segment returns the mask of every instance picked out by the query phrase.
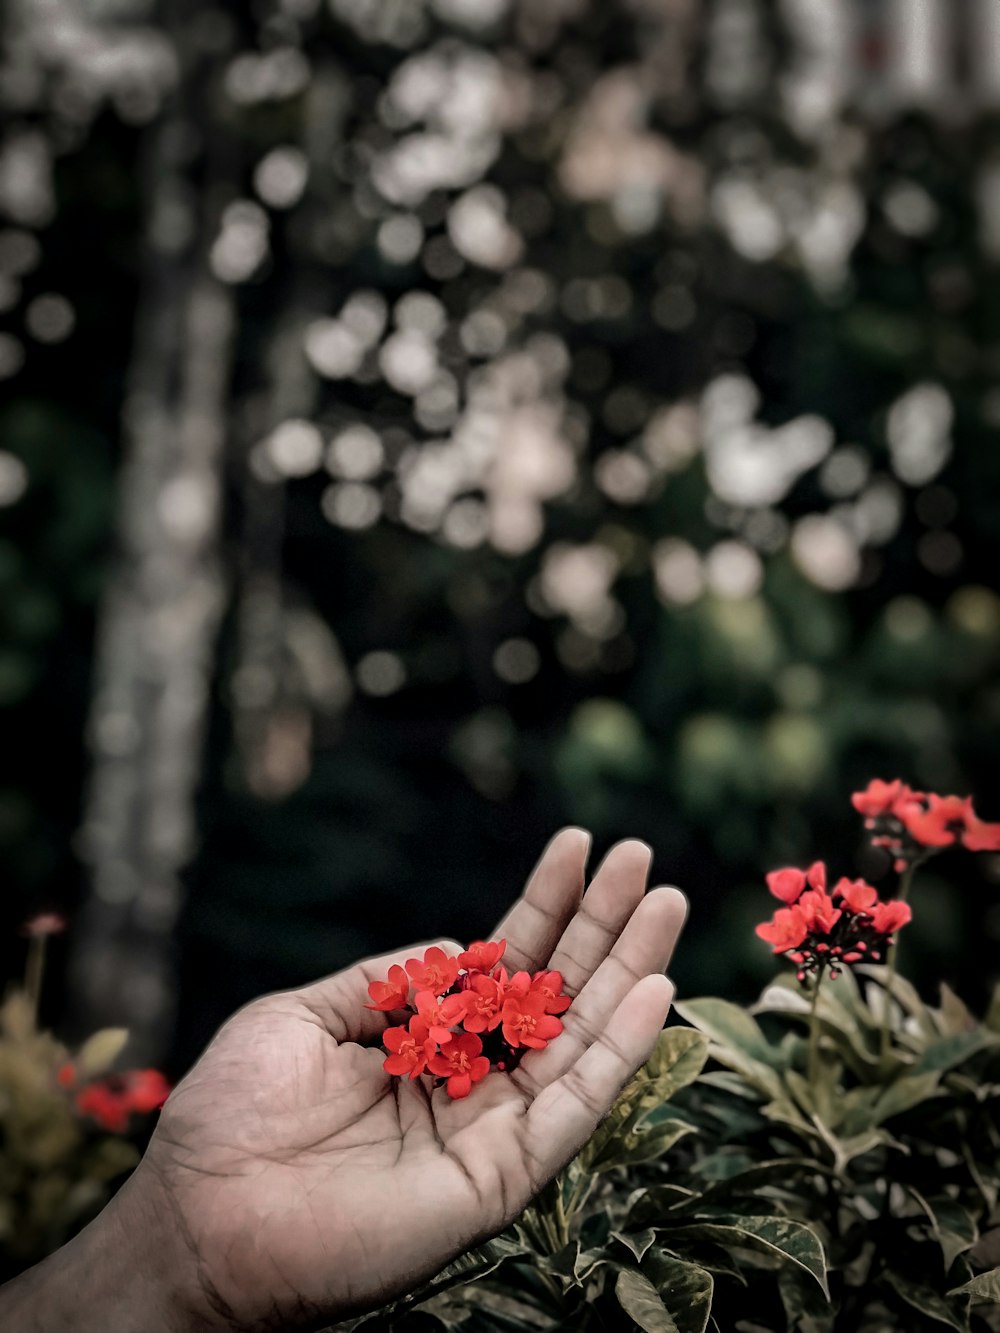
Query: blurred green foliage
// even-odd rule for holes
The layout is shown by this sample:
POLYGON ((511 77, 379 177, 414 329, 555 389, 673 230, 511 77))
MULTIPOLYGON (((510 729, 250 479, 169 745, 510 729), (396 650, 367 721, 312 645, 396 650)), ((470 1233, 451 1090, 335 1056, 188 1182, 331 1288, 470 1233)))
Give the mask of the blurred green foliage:
MULTIPOLYGON (((77 847, 95 611, 109 561, 121 415, 136 307, 152 300, 159 256, 142 252, 143 154, 198 72, 197 121, 181 119, 168 160, 189 197, 218 202, 224 220, 191 240, 191 260, 235 288, 239 316, 221 481, 229 610, 215 657, 209 742, 198 799, 200 851, 186 873, 190 902, 178 935, 182 996, 177 1062, 185 1062, 236 1003, 409 938, 488 931, 560 823, 593 829, 596 859, 619 836, 642 836, 655 847, 654 879, 678 882, 692 896, 692 924, 677 969, 681 989, 747 998, 772 967, 750 928, 765 910, 762 871, 839 846, 836 869, 879 875, 846 797, 874 775, 975 794, 984 819, 997 818, 1000 503, 998 269, 985 184, 1000 141, 996 115, 868 114, 846 101, 817 134, 799 125, 779 90, 798 48, 770 6, 752 6, 764 73, 734 94, 718 73, 717 5, 676 6, 676 25, 639 5, 571 4, 546 17, 527 5, 386 7, 302 4, 161 8, 143 40, 173 43, 181 90, 142 104, 140 83, 94 94, 86 113, 56 99, 10 112, 10 141, 35 124, 50 138, 55 207, 39 220, 9 218, 7 234, 40 236, 41 254, 1 327, 28 355, 9 379, 0 450, 25 467, 26 489, 0 511, 0 702, 6 726, 0 809, 10 925, 44 902, 73 906, 82 889, 77 847), (247 688, 246 597, 260 576, 280 590, 263 706, 247 688), (64 341, 31 337, 31 300, 65 292, 76 322, 64 341), (518 523, 504 531, 497 462, 522 439, 518 523), (434 452, 485 427, 498 431, 492 467, 454 477, 472 456, 434 452), (324 449, 302 467, 279 429, 306 420, 324 449), (419 183, 435 142, 466 174, 419 183), (375 430, 383 460, 367 473, 363 446, 342 441, 359 424, 375 430), (251 264, 233 239, 240 227, 263 247, 251 264), (435 361, 422 388, 412 382, 431 339, 435 361), (280 193, 304 169, 300 195, 280 193)), ((908 931, 911 972, 956 980, 975 1007, 996 974, 1000 863, 979 856, 908 931)))

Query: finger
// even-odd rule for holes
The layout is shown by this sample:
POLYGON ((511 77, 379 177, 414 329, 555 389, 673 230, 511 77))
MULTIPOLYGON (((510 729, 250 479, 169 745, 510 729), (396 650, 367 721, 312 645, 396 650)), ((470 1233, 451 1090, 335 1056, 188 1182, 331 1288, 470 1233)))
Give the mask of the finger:
POLYGON ((650 891, 638 905, 610 953, 563 1016, 564 1032, 544 1049, 527 1053, 512 1077, 513 1081, 531 1096, 564 1074, 599 1037, 620 1003, 634 985, 646 975, 663 973, 668 966, 687 915, 687 899, 678 889, 662 886, 650 891))
POLYGON ((610 952, 626 924, 643 898, 652 854, 648 845, 638 840, 627 840, 617 844, 609 851, 583 897, 580 907, 567 926, 546 966, 562 973, 564 993, 576 996, 610 952))
POLYGON ((410 958, 422 959, 427 948, 436 947, 453 956, 465 947, 451 940, 443 939, 414 944, 391 953, 362 960, 342 971, 290 993, 318 1018, 337 1041, 367 1042, 379 1040, 386 1027, 404 1024, 410 1016, 408 1010, 376 1011, 365 1008, 370 1002, 368 983, 386 979, 392 965, 404 966, 410 958))
POLYGON ((613 1104, 623 1087, 651 1054, 670 1008, 675 988, 664 975, 645 976, 630 989, 597 1039, 562 1076, 543 1090, 528 1109, 523 1122, 523 1150, 533 1189, 537 1191, 581 1149, 613 1104))
POLYGON ((585 883, 586 865, 592 839, 585 829, 570 827, 561 830, 550 841, 529 878, 522 895, 497 926, 493 938, 506 938, 507 944, 503 961, 509 971, 525 970, 534 971, 544 967, 579 904, 585 883))

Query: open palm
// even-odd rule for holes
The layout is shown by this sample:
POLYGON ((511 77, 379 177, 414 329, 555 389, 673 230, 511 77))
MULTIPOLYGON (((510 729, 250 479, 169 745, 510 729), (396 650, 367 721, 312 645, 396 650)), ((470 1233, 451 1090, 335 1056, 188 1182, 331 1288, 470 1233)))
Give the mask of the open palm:
POLYGON ((644 890, 651 853, 642 842, 624 841, 611 850, 582 899, 589 838, 579 829, 566 829, 552 840, 518 902, 497 929, 508 939, 505 961, 512 969, 558 968, 574 1003, 564 1016, 565 1032, 543 1051, 530 1051, 512 1075, 493 1073, 457 1102, 428 1078, 397 1080, 384 1073, 381 1033, 402 1016, 365 1010, 368 981, 384 978, 390 966, 422 952, 424 944, 362 963, 307 988, 261 998, 230 1020, 170 1098, 139 1171, 181 1232, 197 1272, 186 1299, 201 1327, 262 1329, 309 1328, 379 1305, 419 1283, 468 1247, 500 1231, 584 1144, 626 1081, 649 1055, 668 1010, 673 988, 663 974, 685 915, 685 899, 674 889, 644 890))

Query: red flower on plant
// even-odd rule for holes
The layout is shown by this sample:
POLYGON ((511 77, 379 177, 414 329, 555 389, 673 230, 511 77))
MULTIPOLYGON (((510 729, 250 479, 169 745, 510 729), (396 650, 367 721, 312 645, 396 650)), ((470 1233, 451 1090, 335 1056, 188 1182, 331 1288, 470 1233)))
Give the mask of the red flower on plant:
POLYGON ((493 942, 476 941, 458 955, 459 966, 469 971, 477 971, 488 972, 495 967, 504 953, 506 941, 502 940, 493 942))
POLYGON ((373 1003, 363 1006, 368 1009, 379 1011, 389 1011, 402 1008, 406 1005, 409 992, 410 980, 404 968, 398 965, 389 968, 388 980, 369 982, 368 992, 373 1003))
POLYGON ((874 778, 865 791, 852 794, 851 799, 854 809, 869 819, 876 819, 893 811, 896 803, 909 789, 898 779, 887 782, 874 778))
POLYGON ((383 1035, 383 1043, 390 1053, 382 1065, 388 1073, 401 1076, 407 1075, 413 1080, 425 1070, 429 1056, 435 1051, 435 1043, 430 1039, 427 1023, 420 1016, 413 1016, 407 1027, 395 1027, 386 1029, 383 1035))
POLYGON ((411 959, 406 962, 406 970, 417 990, 430 990, 436 995, 441 995, 449 990, 458 976, 459 966, 458 956, 448 956, 439 946, 433 946, 426 950, 422 960, 411 959))
POLYGON ((438 1044, 450 1040, 452 1027, 460 1021, 466 1012, 466 1003, 464 995, 454 994, 439 1000, 431 990, 417 991, 415 1002, 419 1017, 426 1024, 430 1038, 438 1044))
POLYGON ((515 1049, 522 1046, 543 1050, 548 1041, 562 1033, 563 1025, 560 1019, 545 1012, 545 999, 541 994, 513 996, 505 1001, 502 1010, 502 1029, 504 1039, 515 1049))
POLYGON ((807 930, 819 934, 829 934, 842 915, 841 910, 835 907, 832 898, 823 890, 813 889, 803 894, 796 905, 804 920, 807 930))
POLYGON ((843 876, 836 884, 832 892, 834 897, 840 899, 846 909, 853 913, 867 913, 876 902, 878 897, 876 889, 862 879, 852 881, 843 876))
POLYGON ((797 948, 805 939, 809 931, 803 916, 796 906, 776 909, 771 921, 758 924, 755 931, 756 935, 773 946, 773 952, 779 954, 797 948))
POLYGON ((786 904, 791 904, 797 901, 807 887, 818 890, 826 890, 826 870, 824 862, 816 861, 805 871, 790 867, 774 871, 765 876, 768 887, 772 894, 786 904))
MULTIPOLYGON (((147 1113, 162 1106, 172 1088, 160 1071, 153 1069, 145 1069, 110 1075, 89 1084, 75 1095, 75 1104, 78 1112, 95 1120, 105 1129, 112 1132, 124 1132, 128 1127, 129 1118, 132 1113, 147 1113)), ((65 1087, 66 1069, 70 1070, 70 1083, 72 1079, 72 1066, 64 1066, 59 1073, 59 1080, 65 1087)))
POLYGON ((483 1045, 480 1038, 470 1031, 453 1035, 440 1050, 429 1058, 428 1067, 433 1074, 447 1079, 446 1087, 449 1096, 457 1100, 468 1096, 474 1083, 480 1081, 489 1072, 490 1060, 482 1054, 483 1045))
POLYGON ((912 920, 912 910, 908 904, 898 899, 886 902, 877 902, 871 910, 872 925, 876 932, 887 936, 892 934, 912 920))
POLYGON ((469 1032, 478 1033, 485 1031, 492 1031, 500 1025, 502 1000, 499 983, 492 977, 478 973, 470 978, 468 988, 462 993, 465 1004, 464 1028, 469 1032))

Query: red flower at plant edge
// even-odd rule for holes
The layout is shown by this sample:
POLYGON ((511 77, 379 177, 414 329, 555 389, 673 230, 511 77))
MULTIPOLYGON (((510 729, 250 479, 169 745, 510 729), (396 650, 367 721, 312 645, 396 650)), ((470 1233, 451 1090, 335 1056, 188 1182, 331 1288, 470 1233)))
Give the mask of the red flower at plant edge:
POLYGON ((852 794, 852 804, 865 818, 865 824, 872 834, 872 843, 889 851, 894 859, 895 869, 900 873, 938 851, 957 844, 972 852, 1000 851, 1000 823, 989 823, 980 819, 974 810, 972 797, 944 796, 912 789, 900 780, 885 782, 875 779, 865 791, 852 794))
MULTIPOLYGON (((127 1130, 130 1115, 134 1113, 147 1113, 161 1107, 171 1091, 171 1086, 160 1072, 153 1068, 109 1075, 89 1084, 76 1093, 74 1101, 78 1112, 95 1120, 106 1130, 120 1133, 127 1130)), ((58 1075, 58 1080, 62 1086, 70 1086, 73 1080, 72 1066, 63 1066, 58 1075)))
POLYGON ((769 885, 777 881, 786 892, 802 880, 799 897, 786 899, 788 905, 776 911, 771 921, 757 925, 756 934, 771 945, 775 954, 786 954, 798 968, 797 977, 802 982, 810 974, 828 969, 834 979, 842 966, 866 960, 878 961, 893 934, 910 920, 910 908, 900 901, 881 902, 875 889, 863 880, 840 879, 829 894, 821 887, 804 887, 810 882, 826 885, 826 871, 822 863, 815 863, 808 873, 790 868, 774 872, 768 878, 769 885))
POLYGON ((430 1057, 428 1064, 432 1073, 447 1080, 447 1092, 451 1098, 460 1099, 468 1096, 474 1083, 480 1081, 489 1072, 490 1060, 482 1055, 483 1043, 475 1033, 463 1032, 453 1037, 443 1045, 438 1053, 430 1057))
POLYGON ((393 967, 387 980, 369 983, 370 1009, 387 1010, 408 1007, 417 1011, 406 1026, 388 1027, 382 1035, 387 1055, 382 1067, 392 1076, 414 1079, 427 1072, 443 1083, 450 1098, 464 1098, 491 1068, 510 1072, 529 1049, 541 1049, 564 1029, 557 1015, 568 1008, 572 999, 562 993, 563 977, 557 970, 519 971, 510 976, 500 961, 506 944, 502 941, 477 941, 453 956, 437 946, 429 948, 422 959, 409 959, 404 968, 393 967))

